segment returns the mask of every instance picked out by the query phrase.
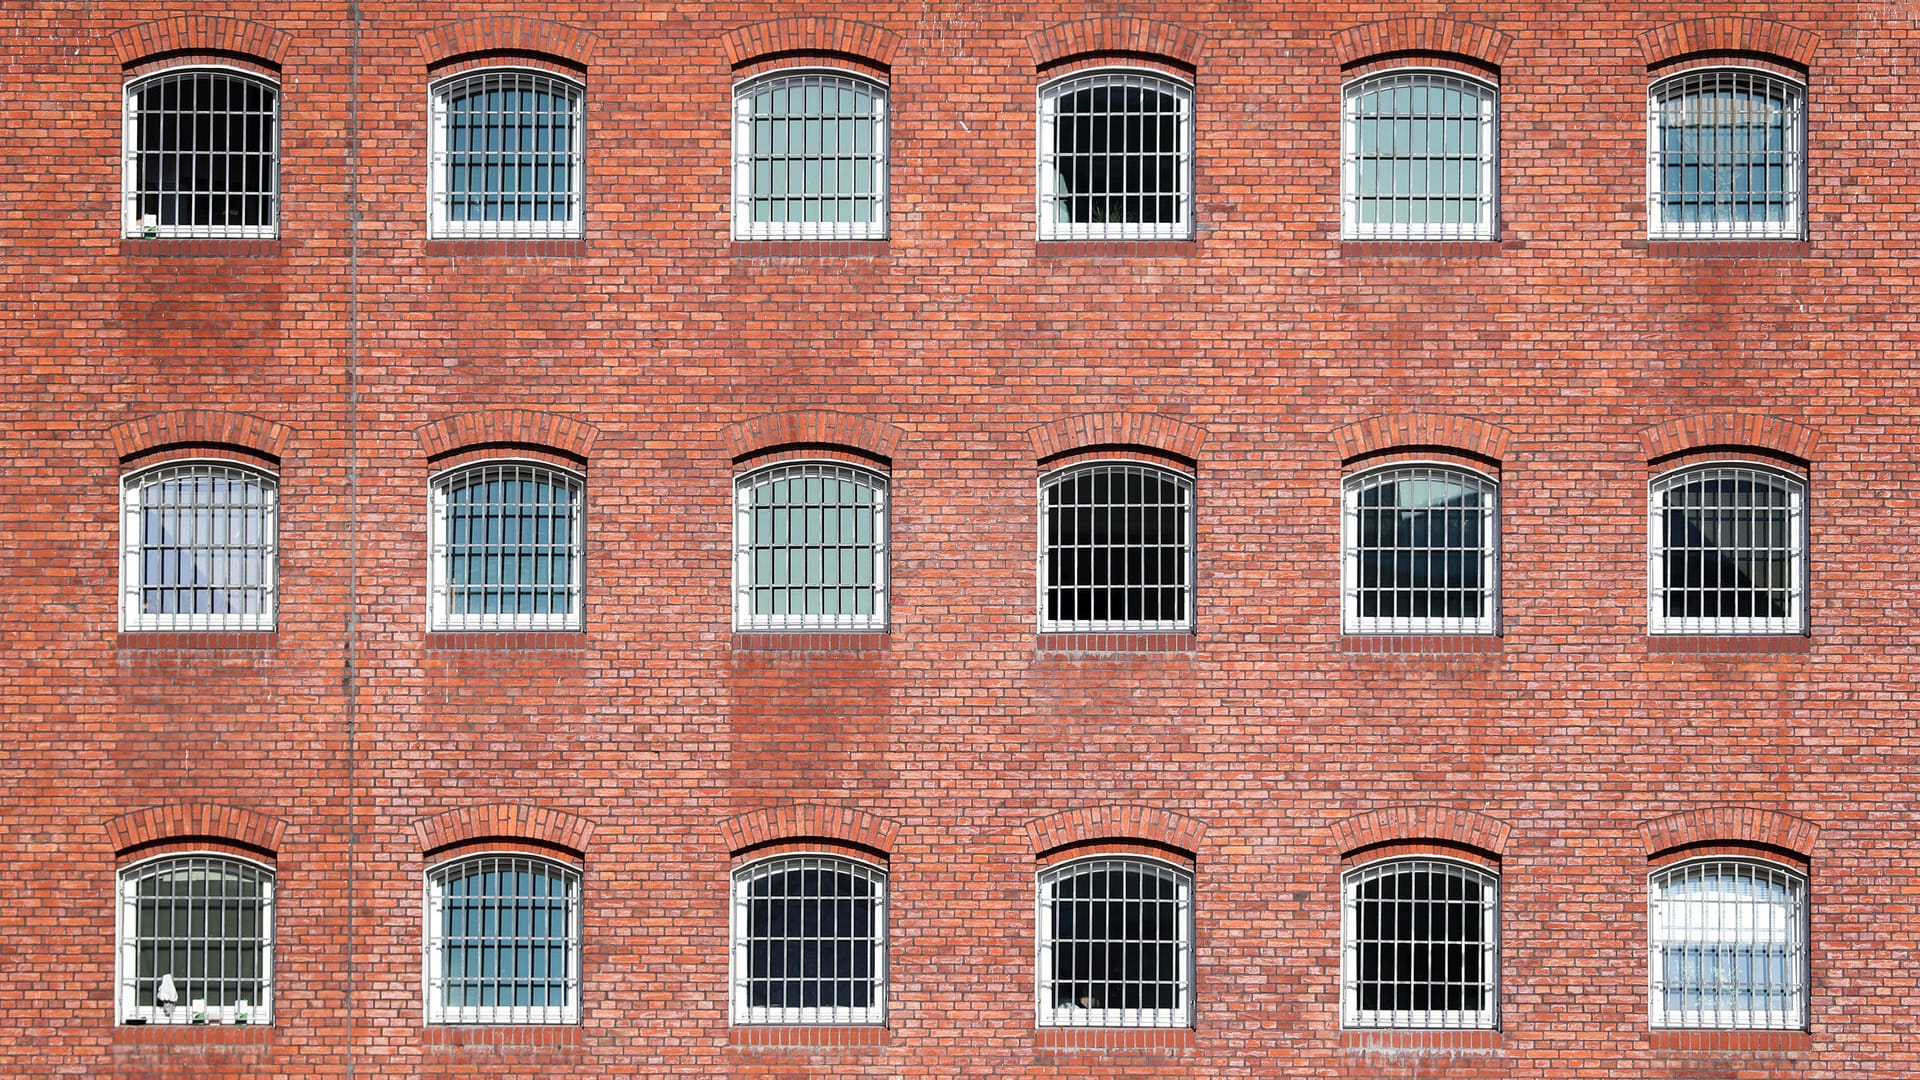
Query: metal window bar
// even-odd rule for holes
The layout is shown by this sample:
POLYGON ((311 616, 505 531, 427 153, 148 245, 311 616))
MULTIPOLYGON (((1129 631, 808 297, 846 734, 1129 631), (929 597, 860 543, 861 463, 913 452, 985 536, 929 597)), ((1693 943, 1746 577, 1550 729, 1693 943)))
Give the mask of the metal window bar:
POLYGON ((1751 861, 1712 860, 1680 864, 1651 875, 1649 926, 1650 1024, 1655 1027, 1726 1029, 1799 1029, 1805 1024, 1807 987, 1807 920, 1805 879, 1783 868, 1751 861))
POLYGON ((531 71, 486 70, 438 83, 432 96, 431 199, 431 235, 452 238, 549 238, 582 236, 584 112, 582 87, 559 77, 531 71))
POLYGON ((260 78, 227 69, 190 69, 165 73, 130 83, 125 90, 124 235, 131 237, 268 238, 277 235, 278 87, 260 78))
POLYGON ((1492 239, 1495 235, 1497 92, 1490 84, 1438 71, 1392 72, 1356 81, 1345 90, 1343 214, 1344 236, 1350 239, 1492 239))
POLYGON ((1498 954, 1497 877, 1458 863, 1426 860, 1404 860, 1362 867, 1345 875, 1343 1020, 1349 1028, 1467 1029, 1495 1027, 1497 1020, 1498 954))
POLYGON ((575 477, 537 464, 485 464, 462 469, 436 480, 433 486, 432 540, 432 627, 439 630, 578 629, 582 625, 583 535, 582 483, 575 477))
POLYGON ((1041 631, 1183 631, 1192 629, 1194 494, 1192 479, 1154 466, 1128 463, 1105 463, 1069 469, 1041 481, 1040 574, 1041 631))
POLYGON ((745 82, 735 90, 734 235, 742 239, 881 239, 887 236, 887 88, 871 80, 830 72, 800 72, 745 82))
POLYGON ((1683 73, 1655 84, 1650 92, 1649 177, 1650 234, 1655 238, 1797 238, 1803 223, 1805 89, 1797 83, 1754 69, 1715 69, 1683 73))
POLYGON ((429 874, 427 921, 427 1010, 430 1023, 575 1023, 579 1016, 580 944, 580 876, 575 870, 546 860, 519 856, 489 855, 462 860, 429 874))
POLYGON ((1494 633, 1497 627, 1498 537, 1496 484, 1467 471, 1437 466, 1413 466, 1366 473, 1347 481, 1345 493, 1344 558, 1344 620, 1347 633, 1494 633))
POLYGON ((1797 633, 1804 629, 1805 593, 1804 483, 1786 475, 1756 468, 1718 466, 1689 470, 1658 479, 1652 487, 1650 522, 1650 626, 1653 633, 1797 633))
POLYGON ((887 479, 862 468, 819 463, 772 467, 740 478, 736 483, 736 629, 885 629, 887 622, 887 479))
POLYGON ((155 1024, 230 1023, 266 1024, 272 1022, 272 1000, 274 875, 271 870, 243 861, 211 855, 187 855, 143 863, 121 872, 119 995, 119 1021, 155 1024))
POLYGON ((804 855, 767 860, 743 868, 734 874, 733 950, 731 963, 732 1015, 734 1024, 879 1024, 886 1019, 886 873, 876 867, 832 856, 804 855))
POLYGON ((1139 72, 1099 72, 1058 81, 1040 90, 1038 166, 1039 234, 1041 239, 1184 239, 1192 236, 1192 89, 1178 82, 1139 72))
POLYGON ((1190 1023, 1192 975, 1192 876, 1162 864, 1136 859, 1099 859, 1073 863, 1039 875, 1037 1022, 1041 1026, 1108 1027, 1185 1027, 1190 1023))
POLYGON ((243 467, 198 462, 161 467, 132 475, 123 483, 122 629, 154 631, 213 630, 244 631, 273 629, 276 614, 277 540, 277 485, 272 477, 243 467))

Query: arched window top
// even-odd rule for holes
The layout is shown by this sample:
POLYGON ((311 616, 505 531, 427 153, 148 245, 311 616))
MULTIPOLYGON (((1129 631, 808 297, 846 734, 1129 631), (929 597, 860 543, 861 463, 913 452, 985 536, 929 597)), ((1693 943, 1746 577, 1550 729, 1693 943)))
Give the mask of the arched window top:
POLYGON ((172 854, 131 864, 119 871, 119 927, 117 1021, 124 1024, 271 1023, 273 1015, 274 913, 275 873, 269 865, 224 854, 172 854))
POLYGON ((584 87, 579 82, 544 69, 492 66, 458 73, 432 84, 430 134, 430 236, 452 238, 558 238, 583 236, 584 87))
POLYGON ((882 1024, 886 1018, 887 960, 887 873, 880 867, 837 854, 788 854, 751 862, 733 871, 732 946, 730 964, 732 1020, 735 1025, 784 1024, 882 1024))
POLYGON ((1793 239, 1802 236, 1805 210, 1805 85, 1777 73, 1750 67, 1707 67, 1689 69, 1654 81, 1649 90, 1649 193, 1650 235, 1656 239, 1793 239))
POLYGON ((175 460, 129 473, 122 480, 121 630, 126 631, 257 631, 274 629, 277 604, 277 479, 263 470, 228 460, 175 460))
POLYGON ((545 463, 508 459, 489 459, 448 470, 432 479, 430 506, 430 628, 436 630, 579 630, 583 625, 584 488, 579 476, 545 463))
POLYGON ((734 233, 735 239, 885 239, 888 229, 888 89, 879 78, 839 68, 794 67, 780 69, 740 81, 734 88, 734 233))
POLYGON ((570 1024, 579 1020, 580 976, 581 877, 577 869, 555 861, 517 852, 469 855, 433 868, 427 874, 426 938, 427 1017, 428 1023, 477 1024, 570 1024))
POLYGON ((1805 1026, 1808 959, 1807 879, 1802 873, 1778 863, 1748 858, 1713 857, 1689 860, 1655 870, 1650 876, 1649 943, 1649 1022, 1655 1028, 1762 1029, 1798 1029, 1805 1026))
POLYGON ((1103 460, 1073 465, 1047 474, 1040 479, 1040 550, 1039 597, 1042 632, 1180 632, 1192 630, 1194 565, 1194 480, 1184 473, 1138 461, 1103 460))
POLYGON ((735 630, 885 630, 888 624, 889 481, 881 472, 840 461, 785 461, 742 474, 735 481, 735 630))
POLYGON ((1347 633, 1495 633, 1498 627, 1498 483, 1483 474, 1452 464, 1398 463, 1354 474, 1345 481, 1343 622, 1347 633))
POLYGON ((1689 466, 1657 476, 1650 484, 1649 533, 1649 626, 1654 634, 1801 633, 1806 627, 1806 482, 1784 471, 1743 461, 1689 466))
POLYGON ((123 236, 145 238, 269 238, 277 235, 280 88, 271 77, 219 64, 171 67, 127 82, 124 97, 123 236))
POLYGON ((1076 72, 1043 84, 1039 91, 1039 238, 1066 240, 1187 239, 1193 232, 1193 89, 1190 83, 1147 68, 1110 67, 1076 72))
POLYGON ((1458 860, 1424 856, 1376 861, 1356 867, 1344 873, 1342 1022, 1350 1028, 1491 1028, 1497 1025, 1499 977, 1498 876, 1489 870, 1458 860))
POLYGON ((1495 238, 1497 226, 1497 87, 1493 82, 1456 71, 1410 67, 1372 73, 1346 83, 1343 94, 1343 235, 1349 239, 1484 240, 1495 238))
POLYGON ((1193 983, 1193 875, 1157 858, 1096 856, 1052 866, 1038 873, 1038 952, 1037 1021, 1041 1027, 1186 1027, 1191 1023, 1193 983))

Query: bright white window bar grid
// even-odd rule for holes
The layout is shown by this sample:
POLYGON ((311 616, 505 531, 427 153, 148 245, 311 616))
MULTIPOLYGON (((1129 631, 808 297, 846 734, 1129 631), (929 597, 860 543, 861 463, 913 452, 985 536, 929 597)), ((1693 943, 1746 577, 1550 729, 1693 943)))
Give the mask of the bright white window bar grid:
POLYGON ((1482 1029, 1494 1027, 1497 1021, 1497 878, 1475 869, 1451 862, 1411 860, 1365 866, 1345 875, 1343 1023, 1352 1028, 1482 1029))
POLYGON ((1715 69, 1681 74, 1655 84, 1650 92, 1649 199, 1650 232, 1654 239, 1743 238, 1798 238, 1804 221, 1804 87, 1755 69, 1715 69))
POLYGON ((735 91, 734 236, 740 239, 884 239, 887 235, 887 88, 866 79, 825 72, 803 72, 753 80, 735 91))
POLYGON ((581 88, 572 82, 542 73, 512 70, 485 70, 439 83, 432 94, 430 165, 430 236, 446 238, 566 238, 582 236, 584 113, 581 88))
POLYGON ((1805 530, 1803 483, 1786 475, 1758 469, 1727 466, 1688 470, 1658 479, 1652 486, 1650 522, 1650 625, 1652 633, 1798 633, 1804 629, 1805 530))
POLYGON ((1723 1029, 1799 1029, 1805 1025, 1807 984, 1806 880, 1782 868, 1749 861, 1688 862, 1656 873, 1651 877, 1649 924, 1650 1023, 1653 1027, 1723 1029))
POLYGON ((233 70, 197 68, 163 73, 130 83, 125 92, 124 235, 176 238, 270 238, 277 233, 278 89, 269 82, 233 70))
POLYGON ((1041 89, 1038 158, 1039 238, 1061 240, 1121 240, 1186 239, 1192 236, 1192 89, 1172 80, 1138 72, 1099 72, 1060 80, 1041 89))
POLYGON ((1388 73, 1356 81, 1345 89, 1343 235, 1349 239, 1492 240, 1496 227, 1496 91, 1491 85, 1456 75, 1419 71, 1388 73))
POLYGON ((1148 465, 1111 463, 1071 468, 1041 481, 1041 544, 1039 576, 1042 632, 1185 631, 1192 628, 1193 520, 1193 482, 1187 477, 1148 465))
POLYGON ((734 873, 733 947, 731 973, 733 1023, 738 1024, 879 1024, 885 1021, 886 961, 886 878, 883 870, 850 860, 824 856, 794 856, 752 864, 734 873))
POLYGON ((154 860, 129 868, 121 873, 119 1021, 159 1024, 225 1023, 267 1024, 272 1020, 272 998, 274 874, 261 866, 217 856, 195 855, 154 860), (165 987, 170 987, 174 1004, 164 1005, 165 987))
POLYGON ((568 630, 581 628, 584 532, 580 481, 570 475, 537 465, 514 463, 467 467, 435 481, 432 488, 431 555, 432 567, 431 626, 437 630, 568 630))
POLYGON ((829 464, 809 463, 774 467, 744 476, 736 482, 735 627, 739 630, 882 630, 887 626, 887 480, 865 469, 829 464))
POLYGON ((538 858, 486 856, 463 860, 428 875, 426 971, 428 1023, 519 1024, 577 1022, 579 1014, 580 875, 573 870, 538 858))
POLYGON ((1038 1025, 1050 1027, 1185 1027, 1190 1023, 1192 974, 1192 884, 1190 874, 1157 863, 1134 859, 1102 859, 1072 863, 1040 874, 1038 904, 1038 1025))
POLYGON ((1347 633, 1494 633, 1497 627, 1497 486, 1483 477, 1457 469, 1421 466, 1369 472, 1346 483, 1344 624, 1347 633))
POLYGON ((208 463, 163 466, 127 477, 123 487, 122 629, 128 631, 254 631, 274 628, 277 525, 277 485, 271 477, 245 468, 208 463))

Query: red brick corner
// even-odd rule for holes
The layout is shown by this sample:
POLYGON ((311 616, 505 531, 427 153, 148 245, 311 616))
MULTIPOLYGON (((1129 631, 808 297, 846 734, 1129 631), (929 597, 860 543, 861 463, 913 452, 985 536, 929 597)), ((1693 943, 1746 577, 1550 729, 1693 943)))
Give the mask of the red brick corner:
POLYGON ((1653 67, 1698 55, 1727 54, 1750 54, 1778 58, 1802 69, 1809 69, 1820 42, 1819 34, 1780 22, 1754 17, 1721 16, 1669 22, 1638 34, 1638 42, 1646 65, 1653 67))
POLYGON ((438 65, 463 56, 493 53, 528 53, 542 55, 586 67, 601 41, 596 35, 582 28, 559 22, 508 15, 495 15, 441 24, 420 33, 419 44, 428 66, 438 65))
POLYGON ((211 15, 193 15, 144 22, 115 32, 108 41, 117 59, 124 67, 144 59, 176 53, 225 53, 251 57, 277 67, 281 66, 292 42, 291 35, 263 23, 211 15))
POLYGON ((1108 16, 1053 24, 1028 35, 1027 42, 1036 67, 1045 68, 1082 56, 1113 55, 1140 55, 1164 58, 1188 69, 1197 69, 1204 43, 1196 31, 1174 24, 1136 17, 1108 16))
POLYGON ((1189 462, 1197 462, 1208 434, 1206 429, 1162 415, 1149 413, 1091 413, 1068 417, 1028 429, 1027 434, 1037 460, 1044 462, 1068 453, 1111 447, 1134 446, 1172 455, 1189 462))
POLYGON ((1333 47, 1340 66, 1347 67, 1369 58, 1407 54, 1444 55, 1462 57, 1495 69, 1500 67, 1512 42, 1508 36, 1488 26, 1442 18, 1409 16, 1366 23, 1345 28, 1333 34, 1333 47))
POLYGON ((228 447, 277 460, 281 458, 292 435, 292 428, 253 415, 208 409, 153 414, 116 425, 107 433, 121 461, 179 446, 228 447))
POLYGON ((586 461, 598 434, 597 429, 585 422, 561 415, 521 409, 489 409, 462 413, 422 426, 416 433, 429 459, 437 459, 458 450, 490 446, 517 445, 547 448, 586 461))
POLYGON ((154 806, 120 815, 107 821, 104 827, 116 853, 124 853, 165 841, 216 840, 229 842, 270 854, 277 854, 288 826, 284 820, 241 807, 208 803, 175 803, 154 806))
POLYGON ((1819 827, 1811 822, 1783 813, 1750 806, 1721 805, 1685 811, 1645 823, 1640 827, 1648 857, 1682 848, 1715 843, 1754 844, 1792 852, 1804 858, 1810 858, 1817 842, 1819 827))
POLYGON ((1510 838, 1511 826, 1496 818, 1480 813, 1432 804, 1412 804, 1370 811, 1333 823, 1332 828, 1337 849, 1344 854, 1388 843, 1411 841, 1437 841, 1465 847, 1503 858, 1510 838))
POLYGON ((584 856, 594 827, 592 820, 550 808, 523 804, 495 803, 464 807, 416 820, 414 830, 424 853, 431 853, 454 845, 489 840, 522 840, 543 843, 584 856))
POLYGON ((1037 856, 1069 846, 1112 840, 1139 840, 1180 851, 1197 857, 1207 826, 1197 819, 1154 807, 1134 804, 1105 804, 1075 808, 1030 821, 1026 827, 1037 856))
POLYGON ((1811 462, 1820 441, 1820 434, 1816 429, 1765 414, 1737 412, 1713 412, 1681 417, 1642 429, 1641 440, 1648 462, 1656 461, 1689 451, 1736 447, 1755 449, 1781 455, 1802 463, 1811 462))
POLYGON ((884 68, 890 68, 899 46, 898 35, 873 24, 828 17, 792 17, 765 21, 740 27, 725 34, 721 43, 730 66, 739 67, 754 61, 783 55, 802 54, 835 54, 859 58, 884 68))
POLYGON ((891 463, 898 447, 905 441, 905 432, 890 424, 859 415, 821 410, 804 410, 767 414, 738 422, 721 431, 721 439, 729 455, 736 460, 788 447, 833 446, 849 448, 891 463))
POLYGON ((1402 448, 1429 447, 1452 449, 1498 463, 1505 459, 1512 439, 1512 432, 1484 421, 1459 415, 1406 412, 1378 415, 1340 428, 1331 435, 1342 461, 1349 462, 1384 451, 1402 448))
POLYGON ((743 813, 719 823, 723 838, 729 852, 737 854, 778 841, 829 840, 860 847, 885 855, 893 851, 900 828, 899 822, 848 806, 813 803, 786 803, 743 813))

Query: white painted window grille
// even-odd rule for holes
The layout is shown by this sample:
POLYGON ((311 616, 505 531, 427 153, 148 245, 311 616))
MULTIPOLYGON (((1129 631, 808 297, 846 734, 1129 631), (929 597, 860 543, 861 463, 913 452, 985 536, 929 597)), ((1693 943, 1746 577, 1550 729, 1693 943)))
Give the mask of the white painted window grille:
POLYGON ((1497 90, 1490 84, 1457 74, 1435 71, 1393 71, 1356 80, 1345 88, 1343 234, 1347 239, 1492 240, 1496 231, 1496 191, 1497 90))
POLYGON ((1042 632, 1187 631, 1192 629, 1194 554, 1194 488, 1192 479, 1162 468, 1131 462, 1104 462, 1068 468, 1041 479, 1039 594, 1042 632))
POLYGON ((572 1024, 580 1019, 581 876, 575 869, 543 859, 517 855, 491 854, 462 859, 431 871, 427 877, 425 953, 426 1010, 428 1023, 473 1024, 572 1024))
POLYGON ((120 1023, 173 1024, 269 1024, 273 1019, 274 871, 248 861, 208 854, 189 854, 150 860, 124 869, 119 873, 117 1018, 120 1023))
POLYGON ((486 69, 437 82, 431 93, 429 168, 430 236, 440 238, 569 238, 583 236, 584 134, 583 90, 577 83, 539 70, 486 69))
POLYGON ((1039 874, 1037 925, 1037 1023, 1043 1027, 1187 1027, 1192 1017, 1193 953, 1192 875, 1171 866, 1139 858, 1100 858, 1071 862, 1039 874))
POLYGON ((1649 595, 1651 633, 1799 633, 1805 629, 1806 536, 1803 481, 1762 467, 1717 465, 1684 470, 1656 479, 1651 486, 1649 595))
POLYGON ((1652 874, 1649 925, 1650 1022, 1653 1027, 1727 1029, 1799 1029, 1805 1026, 1808 979, 1806 879, 1784 868, 1757 861, 1714 859, 1683 863, 1652 874))
POLYGON ((122 485, 121 629, 125 631, 253 631, 274 629, 276 610, 277 546, 277 483, 270 475, 237 464, 196 461, 165 465, 128 475, 122 485))
POLYGON ((742 83, 734 93, 734 236, 738 239, 884 239, 888 232, 888 90, 873 80, 834 71, 782 72, 742 83))
POLYGON ((1497 876, 1455 861, 1407 859, 1367 865, 1348 872, 1344 878, 1343 1021, 1348 1028, 1486 1029, 1496 1027, 1499 970, 1497 876))
POLYGON ((435 630, 572 630, 582 628, 584 521, 582 482, 577 477, 550 467, 524 462, 489 462, 458 469, 436 478, 431 487, 430 540, 430 627, 435 630))
POLYGON ((1192 236, 1193 91, 1188 85, 1142 71, 1101 71, 1064 78, 1042 87, 1039 94, 1038 155, 1039 238, 1069 240, 1185 239, 1192 236))
POLYGON ((799 463, 758 470, 736 480, 735 627, 740 630, 877 630, 886 628, 888 579, 887 510, 888 483, 885 477, 866 469, 829 463, 799 463))
POLYGON ((1345 485, 1343 624, 1347 633, 1494 633, 1497 627, 1498 589, 1498 486, 1474 472, 1441 465, 1396 466, 1351 477, 1345 485))
POLYGON ((278 234, 279 88, 265 78, 229 68, 193 68, 169 71, 130 82, 125 88, 124 125, 123 235, 131 237, 269 238, 278 234))
POLYGON ((1735 68, 1688 71, 1654 83, 1649 94, 1649 158, 1648 171, 1650 234, 1655 239, 1744 238, 1798 238, 1804 222, 1805 87, 1764 71, 1735 68))
POLYGON ((885 1022, 887 951, 886 873, 862 862, 826 855, 796 855, 753 863, 734 872, 730 976, 733 1024, 879 1024, 885 1022))

